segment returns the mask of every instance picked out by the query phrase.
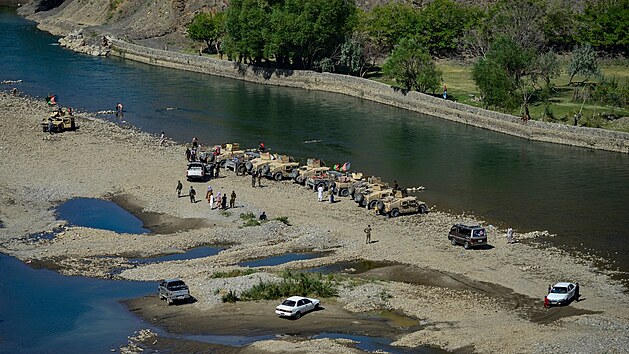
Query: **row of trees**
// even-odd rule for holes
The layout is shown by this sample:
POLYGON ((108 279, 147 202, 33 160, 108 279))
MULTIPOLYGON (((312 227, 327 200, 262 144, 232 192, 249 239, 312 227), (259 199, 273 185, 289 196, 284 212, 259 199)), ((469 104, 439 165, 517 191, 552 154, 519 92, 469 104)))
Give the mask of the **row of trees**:
POLYGON ((487 105, 510 109, 529 102, 532 97, 547 99, 552 92, 551 80, 560 74, 555 52, 576 49, 570 77, 589 71, 590 75, 596 74, 588 55, 593 56, 594 49, 624 53, 629 45, 629 0, 558 0, 554 1, 530 0, 498 0, 489 5, 476 5, 450 0, 435 0, 421 8, 395 3, 378 6, 369 12, 361 12, 351 0, 233 0, 225 13, 199 13, 188 27, 191 38, 202 41, 222 56, 225 52, 229 59, 260 65, 264 63, 283 68, 311 69, 363 76, 371 69, 381 64, 384 73, 408 90, 433 92, 441 85, 441 74, 435 66, 432 56, 473 56, 479 58, 473 69, 473 76, 487 105))

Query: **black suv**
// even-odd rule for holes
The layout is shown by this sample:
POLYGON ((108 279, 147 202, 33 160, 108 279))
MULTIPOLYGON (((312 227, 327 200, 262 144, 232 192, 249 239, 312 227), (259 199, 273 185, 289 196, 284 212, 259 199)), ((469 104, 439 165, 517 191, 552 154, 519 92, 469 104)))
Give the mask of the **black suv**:
POLYGON ((452 245, 462 244, 466 250, 472 247, 482 246, 487 244, 487 237, 486 230, 479 226, 469 226, 461 224, 457 224, 452 227, 448 235, 448 239, 451 241, 452 245))

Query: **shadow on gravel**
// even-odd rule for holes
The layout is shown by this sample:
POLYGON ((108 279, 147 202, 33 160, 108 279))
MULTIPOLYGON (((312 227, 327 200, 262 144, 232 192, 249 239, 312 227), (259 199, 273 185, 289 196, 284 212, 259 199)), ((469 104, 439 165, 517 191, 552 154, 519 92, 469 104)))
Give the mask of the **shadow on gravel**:
POLYGON ((427 268, 423 268, 407 265, 394 265, 378 268, 367 271, 357 276, 362 278, 393 281, 421 285, 446 288, 459 291, 467 290, 485 296, 497 299, 502 306, 509 310, 515 310, 522 317, 536 323, 547 324, 566 317, 597 313, 593 311, 585 310, 569 306, 555 307, 548 309, 543 308, 543 299, 536 299, 522 294, 516 293, 511 289, 497 284, 473 280, 467 277, 460 275, 427 268))

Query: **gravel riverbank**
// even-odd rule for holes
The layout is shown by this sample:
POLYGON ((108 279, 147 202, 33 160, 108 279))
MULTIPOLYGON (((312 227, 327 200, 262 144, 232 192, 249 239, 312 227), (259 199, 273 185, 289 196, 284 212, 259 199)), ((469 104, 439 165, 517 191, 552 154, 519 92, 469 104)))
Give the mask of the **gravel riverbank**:
MULTIPOLYGON (((113 269, 124 267, 121 278, 154 281, 177 276, 186 280, 198 302, 186 306, 186 315, 229 325, 230 315, 216 316, 228 312, 217 295, 230 290, 240 291, 264 278, 272 279, 277 271, 287 268, 304 268, 359 259, 394 262, 398 265, 372 270, 348 279, 335 302, 349 315, 387 307, 421 322, 421 329, 411 331, 391 330, 398 346, 434 345, 450 350, 469 348, 479 352, 554 352, 629 352, 629 301, 622 285, 592 266, 594 260, 576 258, 554 248, 543 248, 529 241, 542 233, 517 234, 518 243, 507 245, 503 230, 488 228, 491 249, 467 251, 450 245, 445 236, 453 222, 483 222, 471 216, 437 212, 394 219, 374 216, 343 197, 337 204, 318 203, 314 193, 290 182, 263 181, 263 188, 251 188, 249 179, 226 172, 220 179, 209 182, 216 191, 238 193, 236 208, 224 214, 210 208, 204 200, 193 204, 186 198, 177 198, 174 187, 180 178, 186 191, 190 184, 184 180, 185 160, 182 146, 172 142, 160 147, 158 137, 93 118, 90 114, 77 114, 80 130, 58 134, 43 133, 39 124, 49 111, 44 102, 4 94, 0 99, 0 188, 1 192, 0 209, 0 251, 69 274, 109 277, 113 269), (77 197, 113 199, 151 225, 154 232, 146 235, 117 234, 113 232, 72 226, 52 240, 29 241, 28 236, 64 224, 55 218, 54 207, 68 199, 77 197), (235 269, 241 260, 301 251, 326 251, 325 256, 262 269, 253 275, 226 279, 212 279, 213 272, 235 269), (584 300, 562 308, 542 309, 542 300, 547 284, 562 280, 580 281, 584 300), (199 245, 220 245, 228 247, 213 257, 132 266, 127 258, 181 252, 199 245), (292 226, 274 220, 257 227, 242 227, 240 213, 265 211, 271 219, 285 215, 292 226), (362 230, 369 223, 373 228, 373 244, 365 244, 362 230)), ((280 338, 243 347, 243 352, 301 351, 326 346, 326 352, 349 352, 344 345, 328 340, 304 341, 297 347, 289 344, 290 339, 280 338)), ((149 298, 135 302, 149 316, 165 316, 168 307, 152 306, 149 298)), ((257 308, 274 320, 273 303, 261 302, 257 308)), ((324 324, 334 311, 323 310, 311 316, 324 324)), ((209 183, 193 183, 197 191, 203 192, 209 183)), ((251 305, 242 305, 243 316, 251 305)), ((257 319, 261 328, 267 317, 257 319)))

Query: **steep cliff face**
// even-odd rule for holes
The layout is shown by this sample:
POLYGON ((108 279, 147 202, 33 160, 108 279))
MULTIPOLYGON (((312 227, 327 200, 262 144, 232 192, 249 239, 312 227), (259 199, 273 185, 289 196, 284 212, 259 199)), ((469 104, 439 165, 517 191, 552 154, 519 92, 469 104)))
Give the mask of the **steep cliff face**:
POLYGON ((199 0, 59 0, 36 0, 18 9, 19 13, 37 22, 39 28, 60 36, 65 36, 71 32, 83 29, 83 35, 87 41, 98 41, 105 34, 113 34, 119 37, 140 41, 158 38, 170 38, 163 42, 173 43, 181 41, 186 42, 185 35, 185 28, 197 12, 214 8, 222 10, 226 7, 226 3, 220 0, 203 1, 199 0))

